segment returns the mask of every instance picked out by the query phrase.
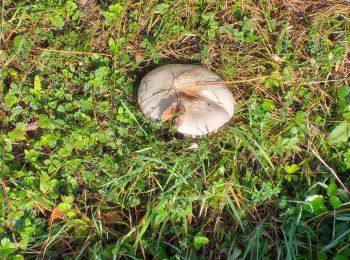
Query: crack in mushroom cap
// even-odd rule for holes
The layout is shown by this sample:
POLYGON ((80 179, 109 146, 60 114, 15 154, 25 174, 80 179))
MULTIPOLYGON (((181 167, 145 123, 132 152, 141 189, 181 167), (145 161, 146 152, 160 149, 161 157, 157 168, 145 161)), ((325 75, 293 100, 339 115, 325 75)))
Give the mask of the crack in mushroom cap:
POLYGON ((187 135, 196 136, 204 135, 216 131, 232 117, 234 112, 234 99, 231 92, 222 81, 221 77, 207 69, 198 65, 172 64, 159 67, 151 71, 142 79, 138 93, 138 101, 143 112, 152 119, 172 118, 167 114, 164 117, 164 113, 168 113, 176 103, 179 108, 180 112, 175 121, 179 132, 187 135))

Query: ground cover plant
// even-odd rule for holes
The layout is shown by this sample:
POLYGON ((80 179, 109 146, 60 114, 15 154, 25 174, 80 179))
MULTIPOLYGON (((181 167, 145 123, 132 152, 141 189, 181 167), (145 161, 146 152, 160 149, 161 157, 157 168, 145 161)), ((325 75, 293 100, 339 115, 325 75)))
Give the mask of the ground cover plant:
POLYGON ((237 1, 217 0, 134 1, 128 0, 2 0, 1 5, 0 58, 0 163, 0 259, 284 259, 348 259, 350 255, 350 197, 347 189, 350 183, 350 149, 348 140, 350 127, 350 3, 346 0, 241 0, 237 1), (201 64, 217 73, 226 80, 237 101, 234 118, 216 134, 195 140, 179 135, 172 124, 148 120, 137 105, 137 89, 142 76, 151 69, 169 63, 201 64))

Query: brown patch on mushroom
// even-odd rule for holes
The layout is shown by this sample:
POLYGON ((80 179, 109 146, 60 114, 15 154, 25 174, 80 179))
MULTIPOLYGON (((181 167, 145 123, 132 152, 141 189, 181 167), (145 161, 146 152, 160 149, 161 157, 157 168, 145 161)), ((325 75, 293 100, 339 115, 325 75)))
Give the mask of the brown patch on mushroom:
POLYGON ((179 107, 178 103, 174 102, 173 104, 166 109, 164 111, 161 116, 161 118, 160 118, 162 122, 163 122, 167 121, 175 116, 175 115, 173 114, 177 112, 179 107))

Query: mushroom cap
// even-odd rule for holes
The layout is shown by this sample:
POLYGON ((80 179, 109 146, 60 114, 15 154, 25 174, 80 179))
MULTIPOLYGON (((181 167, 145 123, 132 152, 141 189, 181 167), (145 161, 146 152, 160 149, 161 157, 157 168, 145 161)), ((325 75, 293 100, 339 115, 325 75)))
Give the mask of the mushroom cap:
POLYGON ((165 120, 171 118, 168 113, 181 112, 177 115, 175 120, 178 132, 188 135, 195 136, 200 136, 216 131, 223 125, 230 120, 234 113, 234 99, 232 93, 223 82, 222 78, 215 73, 199 65, 175 64, 169 64, 157 68, 145 75, 140 84, 138 92, 138 101, 143 112, 152 119, 160 119, 165 120))

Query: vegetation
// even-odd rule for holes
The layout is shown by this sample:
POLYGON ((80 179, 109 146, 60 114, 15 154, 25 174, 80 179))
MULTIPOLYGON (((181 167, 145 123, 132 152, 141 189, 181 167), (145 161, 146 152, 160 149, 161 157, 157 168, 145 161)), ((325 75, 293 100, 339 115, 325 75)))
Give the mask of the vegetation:
POLYGON ((9 259, 228 259, 347 259, 350 255, 350 197, 347 189, 350 183, 350 149, 348 141, 350 129, 350 5, 348 0, 242 0, 238 1, 216 0, 137 1, 127 0, 3 0, 1 5, 0 98, 0 179, 0 259, 9 259), (201 64, 215 71, 227 81, 237 101, 234 119, 216 134, 198 139, 193 139, 177 134, 173 124, 151 121, 142 114, 138 106, 136 92, 142 76, 151 69, 167 63, 188 63, 201 64))

